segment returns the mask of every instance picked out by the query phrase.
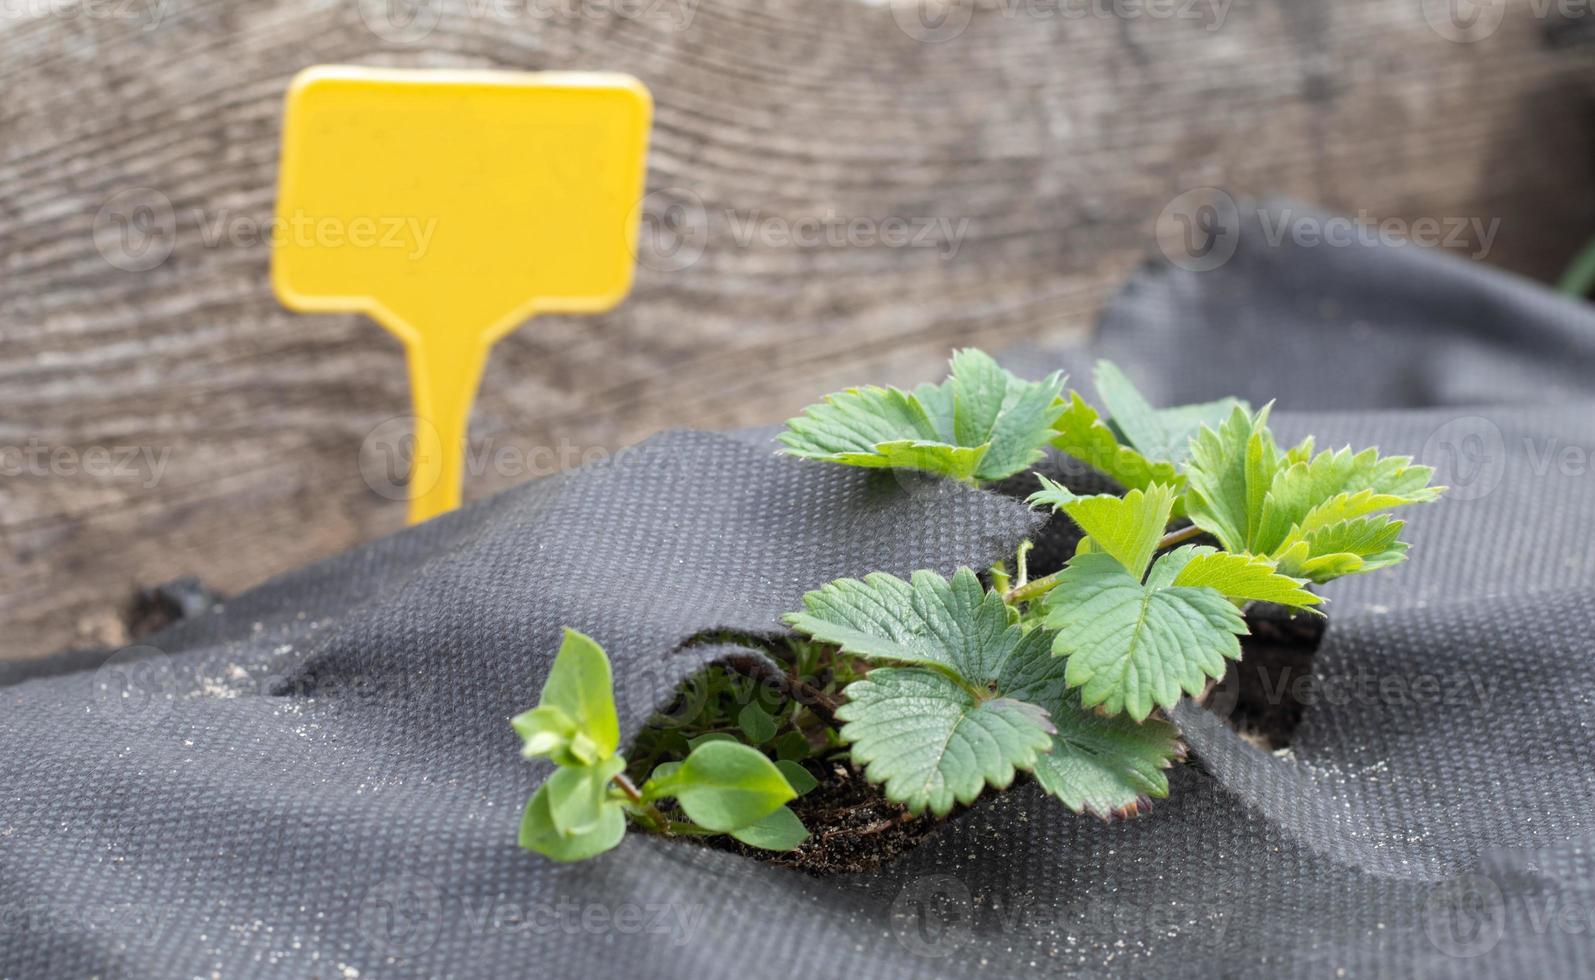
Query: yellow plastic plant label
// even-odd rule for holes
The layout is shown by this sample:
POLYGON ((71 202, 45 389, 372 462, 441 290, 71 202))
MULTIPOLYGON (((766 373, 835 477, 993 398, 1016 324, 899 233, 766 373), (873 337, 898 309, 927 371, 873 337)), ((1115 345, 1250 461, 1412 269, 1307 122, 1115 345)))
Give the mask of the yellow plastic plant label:
POLYGON ((652 99, 638 80, 619 74, 410 70, 322 66, 301 72, 287 94, 272 263, 273 287, 283 304, 300 312, 366 312, 406 345, 415 420, 415 441, 410 474, 410 520, 417 523, 459 504, 469 412, 488 352, 495 341, 537 313, 598 313, 619 304, 631 286, 652 99))

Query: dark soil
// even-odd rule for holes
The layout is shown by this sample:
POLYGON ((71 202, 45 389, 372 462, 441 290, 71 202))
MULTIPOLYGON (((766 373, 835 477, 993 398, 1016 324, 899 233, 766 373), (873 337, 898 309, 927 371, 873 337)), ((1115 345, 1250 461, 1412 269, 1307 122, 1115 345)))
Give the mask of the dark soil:
POLYGON ((905 808, 886 799, 880 787, 865 781, 862 771, 846 762, 813 761, 806 765, 820 782, 811 792, 789 804, 812 835, 793 852, 773 852, 746 847, 728 836, 705 838, 703 844, 818 876, 869 871, 898 857, 935 832, 947 818, 912 817, 905 808))
POLYGON ((1277 606, 1257 606, 1246 615, 1251 634, 1242 638, 1243 655, 1240 662, 1231 664, 1223 681, 1207 693, 1203 703, 1225 718, 1230 726, 1259 746, 1273 751, 1289 746, 1304 713, 1305 699, 1309 700, 1313 658, 1322 640, 1327 621, 1321 616, 1302 614, 1291 616, 1277 606))

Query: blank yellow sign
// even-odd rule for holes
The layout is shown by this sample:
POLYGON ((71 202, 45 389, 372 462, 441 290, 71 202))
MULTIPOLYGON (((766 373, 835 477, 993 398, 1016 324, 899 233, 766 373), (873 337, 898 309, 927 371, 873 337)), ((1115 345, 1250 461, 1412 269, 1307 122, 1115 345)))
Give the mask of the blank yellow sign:
POLYGON ((324 66, 307 69, 295 79, 287 95, 272 264, 273 287, 284 305, 305 312, 366 312, 406 345, 416 423, 410 486, 412 523, 448 511, 459 502, 469 410, 492 343, 536 313, 598 313, 619 304, 631 286, 652 99, 638 80, 616 74, 403 70, 324 66))

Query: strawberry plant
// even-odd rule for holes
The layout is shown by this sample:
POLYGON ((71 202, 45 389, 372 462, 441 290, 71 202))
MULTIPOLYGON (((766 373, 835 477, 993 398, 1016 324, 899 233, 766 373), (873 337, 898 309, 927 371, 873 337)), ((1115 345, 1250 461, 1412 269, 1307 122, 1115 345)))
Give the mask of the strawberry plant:
POLYGON ((1021 381, 978 350, 956 353, 946 382, 913 389, 862 387, 834 394, 790 421, 779 441, 789 455, 841 465, 917 470, 978 487, 1027 471, 1055 448, 1122 485, 1124 493, 1080 495, 1040 474, 1028 504, 1065 516, 1081 532, 1075 552, 1062 568, 1032 580, 1027 569, 1031 543, 1021 544, 1013 564, 899 578, 882 572, 820 585, 784 620, 796 637, 767 660, 712 668, 707 696, 686 728, 651 726, 636 741, 653 774, 636 788, 619 756, 603 651, 570 633, 538 707, 516 719, 530 755, 546 755, 560 766, 528 805, 521 843, 562 860, 589 856, 618 843, 627 817, 655 832, 728 835, 756 848, 785 849, 800 846, 807 832, 787 803, 817 783, 809 765, 839 759, 855 766, 908 816, 941 816, 1025 775, 1072 810, 1108 817, 1137 813, 1168 792, 1167 770, 1184 752, 1167 712, 1184 696, 1199 697, 1241 654, 1248 606, 1264 602, 1314 616, 1323 600, 1309 586, 1389 567, 1406 557, 1396 508, 1437 499, 1431 469, 1372 449, 1315 451, 1312 438, 1282 449, 1268 427, 1269 413, 1234 399, 1157 409, 1108 361, 1095 369, 1101 412, 1055 374, 1039 382, 1021 381), (727 695, 739 673, 774 680, 775 706, 727 695))

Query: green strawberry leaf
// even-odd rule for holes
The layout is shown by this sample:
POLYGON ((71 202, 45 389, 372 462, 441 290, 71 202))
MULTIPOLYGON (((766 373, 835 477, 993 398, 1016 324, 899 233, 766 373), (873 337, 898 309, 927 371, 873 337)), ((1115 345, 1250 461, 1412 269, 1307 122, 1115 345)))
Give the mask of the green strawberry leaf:
POLYGON ((1146 491, 1132 489, 1122 497, 1112 495, 1076 496, 1065 488, 1038 474, 1044 488, 1027 499, 1030 506, 1049 505, 1068 514, 1091 540, 1090 550, 1105 552, 1118 559, 1136 579, 1142 578, 1170 519, 1176 491, 1171 487, 1160 484, 1151 484, 1146 491))
POLYGON ((1313 455, 1312 439, 1282 454, 1266 426, 1266 409, 1253 418, 1238 410, 1216 430, 1204 427, 1195 439, 1188 471, 1187 509, 1193 522, 1217 537, 1227 551, 1267 556, 1283 574, 1325 582, 1341 576, 1386 567, 1402 560, 1407 546, 1398 540, 1402 524, 1380 513, 1397 507, 1434 501, 1445 488, 1429 486, 1432 468, 1413 464, 1409 456, 1380 457, 1374 448, 1354 453, 1349 447, 1313 455))
POLYGON ((1060 451, 1100 471, 1128 489, 1143 489, 1154 483, 1182 487, 1184 478, 1173 463, 1150 459, 1120 441, 1116 433, 1102 419, 1096 410, 1083 400, 1078 392, 1070 392, 1069 402, 1064 412, 1055 423, 1051 444, 1060 451))
POLYGON ((867 659, 932 667, 980 683, 994 677, 1018 643, 1018 629, 1011 629, 1010 613, 999 596, 985 592, 973 571, 961 568, 950 582, 930 571, 915 572, 911 583, 885 573, 873 573, 862 580, 842 578, 804 596, 805 612, 788 614, 784 621, 814 639, 842 647, 847 652, 867 659))
POLYGON ((1132 447, 1146 458, 1176 464, 1183 463, 1189 455, 1189 441, 1204 424, 1216 426, 1243 402, 1233 398, 1164 409, 1154 409, 1112 361, 1102 360, 1095 366, 1094 377, 1097 389, 1110 416, 1110 426, 1132 447))
POLYGON ((1324 582, 1346 575, 1366 572, 1396 564, 1404 560, 1408 545, 1398 539, 1405 523, 1383 515, 1350 519, 1320 527, 1290 539, 1281 548, 1277 561, 1281 571, 1317 582, 1324 582))
POLYGON ((1074 809, 1108 814, 1139 806, 1146 797, 1167 793, 1161 770, 1179 751, 1171 728, 1156 722, 1149 729, 1122 719, 1097 721, 1066 688, 1066 662, 1049 655, 1053 637, 1046 630, 1022 630, 998 594, 984 592, 972 570, 962 569, 949 581, 929 572, 917 572, 910 583, 885 574, 836 581, 805 597, 806 611, 786 618, 798 630, 868 660, 909 666, 878 666, 843 691, 849 701, 838 710, 842 736, 871 781, 884 783, 887 796, 917 812, 947 813, 955 803, 970 803, 986 786, 1007 787, 1018 770, 1032 769, 1045 787, 1074 809))
POLYGON ((1252 415, 1238 405, 1218 428, 1202 427, 1192 441, 1191 459, 1187 469, 1186 510, 1193 523, 1215 536, 1228 552, 1247 552, 1261 521, 1263 503, 1281 463, 1278 447, 1266 423, 1271 405, 1252 415))
MULTIPOLYGON (((970 804, 988 784, 1001 790, 1011 784, 1017 770, 1034 768, 1038 755, 1050 749, 1053 727, 1043 707, 1001 696, 985 696, 934 670, 880 667, 844 689, 849 701, 837 711, 837 718, 845 723, 839 735, 852 745, 852 758, 866 767, 866 778, 884 785, 887 797, 916 813, 947 814, 955 803, 970 804)), ((1030 656, 1046 655, 1046 637, 1034 632, 1029 638, 1030 656)))
POLYGON ((1109 555, 1094 553, 1075 556, 1061 575, 1059 584, 1045 597, 1046 627, 1056 630, 1052 652, 1066 658, 1066 680, 1070 688, 1079 688, 1084 707, 1100 706, 1109 714, 1125 713, 1140 722, 1156 707, 1171 708, 1183 693, 1199 695, 1207 680, 1221 678, 1226 660, 1240 658, 1239 635, 1249 632, 1236 606, 1212 588, 1165 584, 1167 573, 1154 564, 1147 584, 1140 581, 1109 555))
MULTIPOLYGON (((1222 552, 1206 546, 1186 546, 1169 553, 1159 562, 1161 575, 1168 578, 1167 585, 1211 588, 1231 600, 1269 602, 1295 608, 1306 608, 1322 603, 1322 598, 1302 588, 1304 581, 1280 573, 1273 562, 1260 556, 1222 552)), ((1149 585, 1158 584, 1149 579, 1149 585)))
POLYGON ((1040 382, 1024 382, 1005 370, 986 354, 971 348, 953 355, 949 380, 938 386, 924 385, 912 392, 880 387, 854 388, 829 397, 788 422, 779 439, 789 455, 859 466, 924 470, 967 482, 998 480, 1031 466, 1052 436, 1052 425, 1061 410, 1062 377, 1055 374, 1040 382))

